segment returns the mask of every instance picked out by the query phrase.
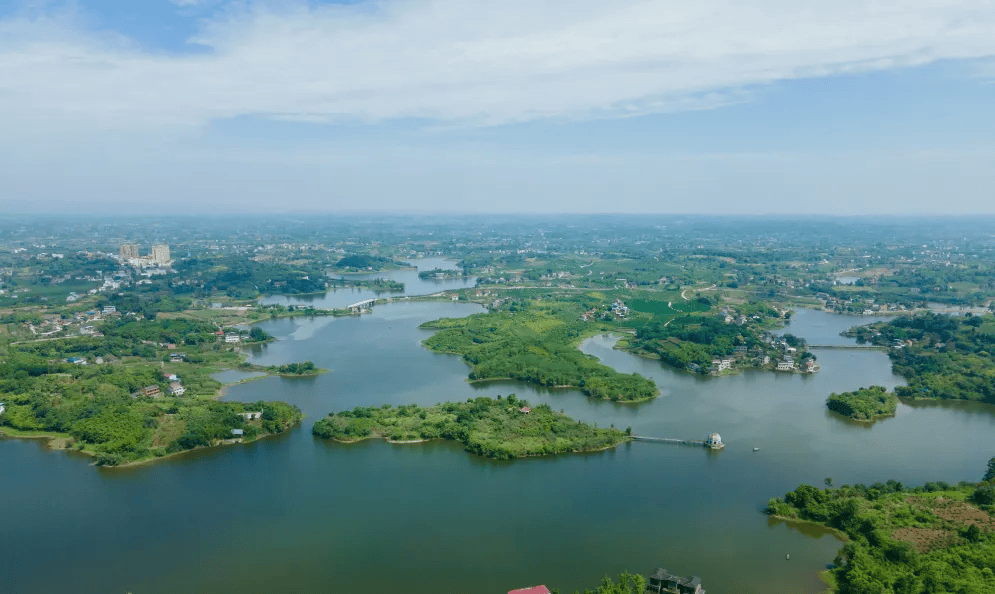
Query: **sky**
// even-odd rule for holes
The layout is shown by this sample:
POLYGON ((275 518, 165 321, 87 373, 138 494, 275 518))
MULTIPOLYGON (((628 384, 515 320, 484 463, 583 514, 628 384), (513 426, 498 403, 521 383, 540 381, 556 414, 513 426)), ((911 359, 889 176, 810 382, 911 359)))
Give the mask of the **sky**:
POLYGON ((502 212, 790 214, 995 214, 995 0, 763 0, 615 0, 393 0, 334 2, 299 0, 0 0, 0 212, 25 213, 502 212))

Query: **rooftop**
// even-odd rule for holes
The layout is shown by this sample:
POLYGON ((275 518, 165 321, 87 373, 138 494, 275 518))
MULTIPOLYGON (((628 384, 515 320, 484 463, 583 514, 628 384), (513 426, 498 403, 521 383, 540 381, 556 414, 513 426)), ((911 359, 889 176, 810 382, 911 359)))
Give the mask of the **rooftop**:
POLYGON ((539 585, 537 586, 509 591, 508 594, 550 594, 550 591, 543 585, 539 585))

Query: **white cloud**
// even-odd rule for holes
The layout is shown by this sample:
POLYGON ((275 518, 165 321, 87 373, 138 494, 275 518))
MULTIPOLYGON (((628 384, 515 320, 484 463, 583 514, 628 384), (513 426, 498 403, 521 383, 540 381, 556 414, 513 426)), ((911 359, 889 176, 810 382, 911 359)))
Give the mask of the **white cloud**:
MULTIPOLYGON (((304 121, 375 120, 423 118, 447 125, 490 125, 549 118, 580 119, 706 108, 740 100, 752 88, 792 79, 919 65, 946 59, 969 59, 995 56, 995 0, 845 0, 833 3, 768 0, 760 7, 733 0, 664 1, 660 0, 508 0, 485 3, 473 0, 410 0, 329 6, 255 4, 229 5, 207 22, 196 41, 208 50, 184 55, 150 53, 112 33, 81 30, 72 20, 25 18, 0 21, 0 126, 27 135, 39 130, 68 129, 175 130, 201 125, 216 119, 253 115, 304 121)), ((198 0, 172 0, 190 6, 198 0)))

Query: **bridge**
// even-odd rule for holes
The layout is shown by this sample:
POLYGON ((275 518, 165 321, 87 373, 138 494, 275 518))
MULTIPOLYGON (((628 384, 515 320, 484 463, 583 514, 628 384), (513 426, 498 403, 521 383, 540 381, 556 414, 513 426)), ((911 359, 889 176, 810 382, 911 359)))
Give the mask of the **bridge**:
POLYGON ((706 442, 703 440, 690 440, 671 438, 664 438, 641 436, 633 436, 630 438, 634 441, 640 441, 675 444, 682 445, 688 445, 703 446, 706 442))
POLYGON ((703 440, 692 440, 686 439, 668 438, 641 436, 631 436, 632 441, 641 441, 659 443, 664 443, 680 445, 703 446, 712 449, 720 449, 724 448, 724 444, 721 439, 719 433, 710 433, 707 439, 703 440))
POLYGON ((364 309, 372 309, 372 308, 376 301, 375 297, 374 299, 369 299, 362 301, 356 303, 348 306, 348 309, 358 312, 364 309))

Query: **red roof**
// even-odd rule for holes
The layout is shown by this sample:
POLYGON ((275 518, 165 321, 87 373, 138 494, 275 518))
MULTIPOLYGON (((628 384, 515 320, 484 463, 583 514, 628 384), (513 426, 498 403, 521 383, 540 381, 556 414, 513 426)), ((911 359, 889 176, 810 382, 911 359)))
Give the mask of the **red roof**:
POLYGON ((507 594, 550 594, 550 591, 543 585, 539 585, 534 587, 512 590, 507 594))

